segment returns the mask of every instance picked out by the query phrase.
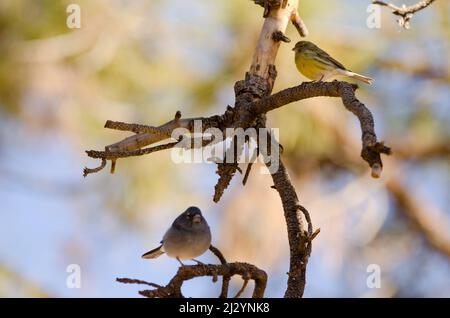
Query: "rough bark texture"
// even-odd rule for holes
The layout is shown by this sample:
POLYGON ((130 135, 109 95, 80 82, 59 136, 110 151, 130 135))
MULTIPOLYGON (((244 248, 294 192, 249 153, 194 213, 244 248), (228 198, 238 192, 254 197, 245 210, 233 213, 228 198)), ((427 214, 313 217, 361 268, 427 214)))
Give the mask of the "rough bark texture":
MULTIPOLYGON (((304 84, 270 95, 276 78, 275 60, 281 41, 288 41, 284 34, 290 20, 302 36, 308 32, 297 12, 298 0, 266 1, 254 0, 264 6, 264 23, 251 65, 243 80, 235 83, 235 107, 228 106, 223 114, 204 118, 193 118, 181 119, 181 115, 178 111, 174 119, 157 127, 108 121, 104 127, 108 128, 134 132, 136 134, 117 143, 105 147, 105 151, 86 151, 90 157, 102 159, 101 165, 93 169, 85 168, 84 175, 97 172, 105 167, 107 160, 111 160, 113 172, 116 159, 146 154, 179 146, 178 142, 146 148, 142 148, 168 138, 175 128, 184 128, 193 133, 195 119, 202 119, 202 131, 214 127, 224 132, 226 128, 264 128, 266 124, 266 113, 289 103, 308 98, 319 96, 340 97, 346 109, 355 114, 361 123, 363 148, 361 154, 372 168, 372 175, 376 177, 381 173, 382 165, 380 154, 390 152, 389 148, 378 142, 375 134, 373 118, 369 110, 355 96, 356 86, 348 83, 335 81, 330 83, 321 82, 304 84)), ((309 213, 300 203, 283 162, 279 159, 279 169, 272 174, 274 185, 280 196, 286 221, 290 251, 290 264, 285 297, 302 297, 306 282, 306 269, 311 250, 312 241, 319 231, 314 232, 309 213)), ((146 297, 182 297, 181 288, 184 281, 201 276, 223 276, 222 291, 220 297, 227 297, 229 280, 232 275, 242 275, 245 289, 248 279, 253 279, 255 283, 254 297, 263 297, 267 276, 265 272, 252 265, 244 263, 226 263, 225 258, 215 253, 221 261, 222 265, 201 265, 181 267, 166 287, 144 282, 156 289, 140 292, 146 297)), ((218 163, 217 171, 219 179, 215 187, 214 201, 218 202, 235 174, 240 169, 235 159, 232 163, 218 163)), ((244 146, 232 141, 230 149, 234 150, 232 156, 238 157, 244 146)), ((269 145, 266 150, 260 148, 262 156, 271 156, 269 145)), ((120 279, 124 283, 143 283, 139 280, 120 279)), ((250 163, 243 182, 249 177, 250 163)), ((210 141, 199 144, 204 147, 210 141)))
POLYGON ((376 136, 373 117, 368 108, 357 99, 355 95, 356 85, 338 81, 331 82, 307 82, 295 87, 289 88, 256 102, 251 105, 251 112, 255 114, 266 113, 277 108, 296 101, 319 96, 340 97, 346 109, 354 114, 360 122, 362 134, 362 147, 361 156, 369 165, 372 169, 372 176, 376 178, 380 176, 383 165, 380 154, 390 154, 391 150, 382 143, 378 142, 376 136))
POLYGON ((290 251, 290 264, 288 282, 287 288, 285 293, 285 297, 290 298, 298 298, 303 296, 306 280, 306 269, 310 251, 310 241, 306 224, 302 219, 301 211, 298 207, 299 203, 298 197, 283 163, 280 160, 280 165, 278 171, 272 175, 274 185, 280 196, 282 203, 287 226, 290 251))
MULTIPOLYGON (((276 78, 275 59, 281 42, 275 41, 272 36, 278 32, 284 33, 292 16, 297 13, 298 1, 287 1, 283 6, 270 10, 265 20, 249 72, 244 82, 238 82, 235 87, 236 97, 236 107, 240 116, 240 128, 247 124, 254 126, 254 120, 259 119, 265 127, 265 112, 253 113, 250 104, 270 95, 276 78)), ((302 297, 305 286, 306 267, 309 256, 308 250, 309 242, 307 227, 299 214, 297 195, 283 164, 279 159, 279 170, 272 175, 275 186, 281 197, 287 227, 290 250, 290 263, 288 283, 284 297, 302 297)))
POLYGON ((276 56, 281 42, 274 41, 272 37, 278 30, 284 34, 292 15, 297 12, 298 0, 291 0, 286 2, 284 7, 283 5, 271 9, 265 19, 253 58, 249 73, 252 75, 257 75, 267 80, 270 76, 269 74, 271 65, 275 65, 276 56))

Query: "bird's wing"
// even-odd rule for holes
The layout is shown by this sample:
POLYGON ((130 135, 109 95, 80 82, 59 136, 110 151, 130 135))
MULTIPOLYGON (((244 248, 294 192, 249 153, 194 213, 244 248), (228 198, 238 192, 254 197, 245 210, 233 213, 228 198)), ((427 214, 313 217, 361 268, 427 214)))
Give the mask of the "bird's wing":
POLYGON ((328 54, 328 53, 317 47, 318 51, 317 52, 320 57, 321 58, 329 61, 337 67, 341 69, 346 70, 346 68, 343 64, 336 60, 328 54))

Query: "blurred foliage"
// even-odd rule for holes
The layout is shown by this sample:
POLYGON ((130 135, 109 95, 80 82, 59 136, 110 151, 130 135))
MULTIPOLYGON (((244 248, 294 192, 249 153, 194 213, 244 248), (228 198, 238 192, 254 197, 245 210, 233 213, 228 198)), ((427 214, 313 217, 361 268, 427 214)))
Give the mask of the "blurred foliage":
POLYGON ((24 295, 27 297, 49 297, 50 295, 42 290, 41 288, 31 282, 27 279, 19 275, 0 265, 0 298, 15 297, 24 297, 24 295))

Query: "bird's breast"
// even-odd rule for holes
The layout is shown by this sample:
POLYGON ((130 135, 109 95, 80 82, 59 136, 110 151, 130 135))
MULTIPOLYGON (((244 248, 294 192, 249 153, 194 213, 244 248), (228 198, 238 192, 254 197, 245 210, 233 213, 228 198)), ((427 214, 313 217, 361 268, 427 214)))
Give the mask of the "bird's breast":
POLYGON ((326 71, 322 66, 319 61, 318 61, 311 56, 306 54, 297 53, 295 56, 295 62, 296 66, 300 73, 304 75, 306 77, 311 80, 319 80, 326 71))
POLYGON ((163 241, 163 247, 168 256, 175 257, 182 259, 191 259, 199 256, 203 254, 209 247, 211 243, 211 234, 208 226, 204 229, 197 231, 168 231, 165 236, 163 241))

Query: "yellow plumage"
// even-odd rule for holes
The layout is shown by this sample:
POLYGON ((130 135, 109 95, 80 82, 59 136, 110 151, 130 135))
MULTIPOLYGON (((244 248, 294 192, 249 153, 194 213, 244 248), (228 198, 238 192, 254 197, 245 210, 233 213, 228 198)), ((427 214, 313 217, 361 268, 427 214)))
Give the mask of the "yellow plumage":
POLYGON ((373 79, 350 71, 347 69, 339 62, 333 58, 314 44, 307 41, 299 41, 293 49, 295 52, 295 63, 299 72, 309 79, 316 81, 324 81, 332 76, 339 75, 347 76, 364 82, 368 84, 372 83, 373 79))

